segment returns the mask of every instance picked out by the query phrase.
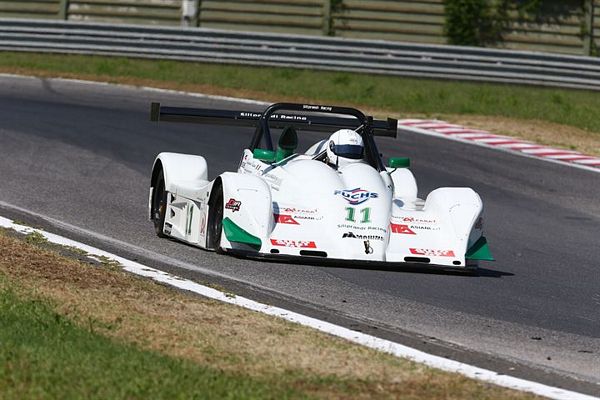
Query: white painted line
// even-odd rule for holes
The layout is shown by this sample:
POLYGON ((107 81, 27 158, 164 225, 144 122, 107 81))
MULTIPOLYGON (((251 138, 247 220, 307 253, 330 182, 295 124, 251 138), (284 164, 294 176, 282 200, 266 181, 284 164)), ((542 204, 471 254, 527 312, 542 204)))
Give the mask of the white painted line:
POLYGON ((431 128, 439 132, 445 133, 449 133, 457 131, 469 131, 469 130, 457 125, 447 124, 449 125, 438 125, 437 127, 431 128))
MULTIPOLYGON (((452 127, 452 126, 446 123, 438 122, 434 122, 436 123, 421 123, 415 124, 412 126, 418 127, 422 129, 442 129, 452 127)), ((452 128, 458 128, 460 127, 456 126, 452 128)))
POLYGON ((531 149, 536 148, 534 149, 540 148, 540 145, 531 143, 509 143, 505 144, 501 144, 497 146, 506 147, 512 149, 531 149))
POLYGON ((482 130, 473 129, 469 129, 464 127, 456 126, 458 127, 450 128, 441 128, 433 129, 436 131, 442 133, 448 134, 467 133, 490 133, 482 130))
POLYGON ((493 145, 496 143, 503 143, 507 141, 511 141, 514 139, 507 137, 494 137, 496 138, 492 138, 474 139, 477 140, 477 141, 493 145))
POLYGON ((552 153, 556 152, 567 153, 571 152, 568 150, 561 150, 553 149, 549 147, 544 147, 536 146, 536 148, 523 149, 521 152, 529 154, 537 154, 552 153))
POLYGON ((534 149, 528 149, 522 150, 522 152, 530 154, 538 155, 551 154, 580 154, 579 152, 568 150, 557 149, 546 147, 542 148, 534 149))
POLYGON ((435 130, 440 131, 444 131, 444 132, 448 130, 451 131, 458 129, 465 129, 462 126, 453 124, 447 124, 445 125, 439 125, 439 127, 437 128, 435 128, 435 130))
POLYGON ((542 156, 545 157, 560 160, 564 160, 585 159, 593 159, 590 157, 588 157, 578 153, 579 154, 554 154, 546 155, 542 156))
POLYGON ((74 247, 84 251, 93 256, 103 256, 120 263, 125 271, 138 275, 213 299, 294 322, 362 345, 435 368, 450 372, 457 373, 478 380, 491 383, 508 388, 528 392, 558 400, 600 400, 599 398, 501 374, 488 370, 433 355, 393 342, 352 330, 281 308, 264 304, 239 296, 232 296, 211 288, 144 265, 88 245, 57 235, 15 223, 11 220, 0 216, 0 227, 11 229, 21 233, 28 234, 36 232, 44 236, 49 242, 61 245, 74 247))
POLYGON ((464 139, 474 140, 487 138, 490 136, 489 133, 458 133, 456 134, 452 134, 451 137, 459 138, 464 139))
MULTIPOLYGON (((402 120, 404 124, 409 125, 415 123, 425 122, 421 119, 404 119, 402 120)), ((431 122, 433 121, 428 121, 431 122)))
POLYGON ((598 159, 585 159, 583 160, 576 160, 572 162, 583 164, 590 165, 600 165, 600 160, 598 159))

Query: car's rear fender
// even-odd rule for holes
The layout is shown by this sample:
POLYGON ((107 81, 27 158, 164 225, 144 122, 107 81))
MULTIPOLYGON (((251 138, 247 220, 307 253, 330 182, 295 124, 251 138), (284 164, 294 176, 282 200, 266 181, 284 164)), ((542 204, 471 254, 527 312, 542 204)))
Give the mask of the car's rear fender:
POLYGON ((482 203, 479 195, 469 188, 439 188, 429 194, 423 206, 419 206, 419 200, 413 204, 404 202, 400 200, 394 200, 392 207, 392 217, 390 221, 390 238, 385 260, 393 262, 411 262, 431 264, 460 268, 472 265, 466 257, 467 251, 482 236, 481 223, 482 203))
POLYGON ((258 251, 267 241, 274 227, 274 222, 271 193, 268 184, 262 179, 254 175, 226 172, 219 177, 223 193, 223 232, 221 236, 221 247, 225 249, 253 250, 258 251), (256 239, 261 242, 258 246, 256 239), (244 232, 251 236, 245 236, 244 232))
POLYGON ((176 192, 177 188, 174 186, 195 186, 194 183, 198 183, 205 184, 207 180, 208 170, 206 160, 201 156, 176 153, 171 153, 163 152, 158 155, 154 163, 152 178, 152 186, 154 186, 159 169, 163 169, 163 174, 165 181, 165 187, 168 192, 176 192))
POLYGON ((450 223, 454 231, 454 247, 460 255, 464 255, 467 251, 482 235, 482 222, 481 218, 483 211, 483 206, 481 198, 475 191, 470 188, 449 188, 439 188, 431 192, 427 197, 424 209, 440 216, 450 223))

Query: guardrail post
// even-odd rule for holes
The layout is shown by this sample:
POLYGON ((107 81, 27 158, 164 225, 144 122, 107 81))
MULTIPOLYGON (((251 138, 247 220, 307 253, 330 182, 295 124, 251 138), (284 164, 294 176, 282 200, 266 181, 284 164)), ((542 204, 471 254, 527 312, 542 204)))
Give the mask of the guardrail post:
POLYGON ((323 0, 323 11, 322 15, 323 15, 322 25, 322 29, 323 35, 328 36, 332 36, 334 35, 331 24, 331 0, 323 0))
POLYGON ((583 51, 584 55, 589 56, 593 55, 594 51, 594 0, 584 0, 584 11, 583 16, 584 20, 583 27, 583 51))
POLYGON ((197 0, 197 4, 196 9, 197 7, 195 18, 195 26, 198 27, 201 25, 201 12, 202 0, 197 0))
POLYGON ((60 0, 59 7, 59 18, 63 20, 68 20, 68 14, 69 4, 69 0, 60 0))
POLYGON ((198 17, 200 2, 199 0, 182 0, 182 5, 181 26, 198 26, 198 17))

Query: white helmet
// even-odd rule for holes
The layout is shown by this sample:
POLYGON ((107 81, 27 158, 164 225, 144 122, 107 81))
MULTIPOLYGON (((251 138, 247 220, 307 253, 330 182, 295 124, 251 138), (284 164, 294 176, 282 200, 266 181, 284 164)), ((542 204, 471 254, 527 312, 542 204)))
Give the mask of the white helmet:
POLYGON ((359 162, 363 159, 364 147, 362 137, 355 131, 348 129, 342 129, 335 132, 330 136, 326 150, 327 154, 328 162, 338 167, 342 167, 348 164, 359 162))

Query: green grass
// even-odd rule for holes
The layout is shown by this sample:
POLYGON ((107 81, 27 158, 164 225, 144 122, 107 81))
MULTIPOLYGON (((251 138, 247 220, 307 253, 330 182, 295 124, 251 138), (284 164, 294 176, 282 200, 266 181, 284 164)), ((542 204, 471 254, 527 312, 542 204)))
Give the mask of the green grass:
POLYGON ((311 101, 353 105, 380 109, 391 112, 429 115, 448 114, 483 115, 542 120, 576 127, 600 134, 600 118, 596 117, 600 106, 600 93, 581 90, 566 90, 523 86, 414 79, 340 72, 329 72, 282 68, 253 67, 164 61, 156 61, 86 56, 73 56, 3 52, 0 58, 0 70, 11 71, 45 71, 50 73, 98 76, 115 79, 136 79, 175 83, 180 86, 201 85, 223 88, 234 95, 240 89, 263 97, 288 98, 300 98, 311 101))
POLYGON ((137 349, 134 345, 116 342, 93 332, 95 321, 89 321, 87 330, 77 325, 52 310, 51 304, 31 298, 21 298, 0 276, 0 397, 5 400, 14 399, 210 399, 296 398, 304 396, 291 389, 269 382, 199 366, 191 362, 137 349))

